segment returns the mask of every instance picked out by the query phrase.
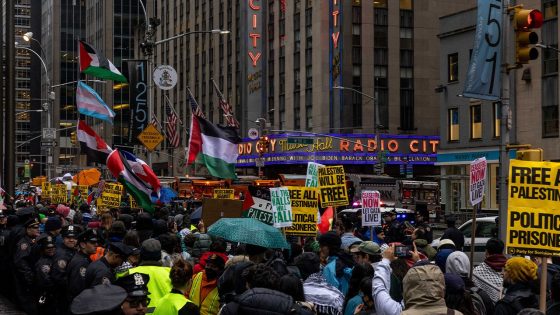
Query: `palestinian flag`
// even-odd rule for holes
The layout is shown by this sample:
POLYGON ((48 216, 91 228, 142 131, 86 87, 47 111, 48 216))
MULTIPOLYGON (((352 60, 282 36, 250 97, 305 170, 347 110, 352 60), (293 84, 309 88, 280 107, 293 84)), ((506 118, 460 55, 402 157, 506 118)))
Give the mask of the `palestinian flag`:
POLYGON ((89 162, 94 162, 102 164, 105 164, 108 156, 112 149, 105 142, 101 137, 97 135, 93 129, 89 126, 83 120, 79 120, 77 126, 77 138, 80 144, 80 148, 81 154, 86 154, 89 162))
POLYGON ((122 74, 104 55, 97 51, 90 45, 83 41, 79 41, 79 52, 80 72, 99 78, 103 79, 116 81, 126 83, 127 79, 122 74))
POLYGON ((131 194, 141 208, 152 213, 154 210, 151 200, 152 189, 135 174, 127 160, 120 151, 117 149, 110 153, 107 159, 107 166, 112 174, 126 189, 130 195, 131 194))
POLYGON ((191 123, 188 159, 187 164, 197 163, 206 165, 211 175, 220 178, 227 178, 236 179, 235 166, 238 155, 238 148, 237 144, 241 141, 234 127, 224 127, 215 125, 203 118, 192 114, 191 123))

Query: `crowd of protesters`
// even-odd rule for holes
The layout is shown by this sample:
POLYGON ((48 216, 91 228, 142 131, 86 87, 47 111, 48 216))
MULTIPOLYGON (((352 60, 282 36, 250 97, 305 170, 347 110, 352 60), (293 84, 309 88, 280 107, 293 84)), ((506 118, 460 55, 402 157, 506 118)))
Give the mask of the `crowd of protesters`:
MULTIPOLYGON (((210 237, 203 222, 192 222, 188 211, 181 207, 158 206, 153 214, 135 211, 126 206, 101 213, 85 204, 79 206, 60 204, 33 204, 24 200, 11 200, 0 213, 0 293, 9 298, 27 314, 224 314, 294 314, 461 315, 544 314, 538 311, 538 284, 541 260, 528 257, 505 257, 503 241, 494 237, 487 242, 485 260, 474 268, 472 275, 468 256, 462 250, 463 236, 457 234, 453 223, 444 233, 437 248, 430 246, 434 235, 421 214, 416 217, 416 227, 405 226, 396 220, 396 212, 389 212, 384 217, 385 225, 369 231, 358 227, 355 220, 341 216, 337 219, 332 230, 316 237, 290 239, 291 249, 283 250, 230 242, 210 237)), ((549 258, 547 273, 548 277, 547 314, 560 314, 560 266, 558 260, 549 258)))

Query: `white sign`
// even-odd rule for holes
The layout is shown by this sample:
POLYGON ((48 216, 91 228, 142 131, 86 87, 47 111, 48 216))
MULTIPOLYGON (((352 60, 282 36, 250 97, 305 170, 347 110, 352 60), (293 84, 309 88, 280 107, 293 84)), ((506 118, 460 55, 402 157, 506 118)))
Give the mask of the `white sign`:
POLYGON ((153 74, 153 81, 160 89, 164 90, 168 90, 174 88, 177 83, 177 74, 174 68, 168 65, 161 65, 154 69, 153 74))
POLYGON ((318 187, 318 170, 320 167, 324 167, 324 165, 318 163, 312 162, 308 162, 307 172, 305 184, 306 187, 318 187))
POLYGON ((377 226, 381 225, 380 199, 380 191, 362 191, 362 226, 377 226))
POLYGON ((259 133, 257 129, 255 128, 250 128, 248 131, 248 137, 253 140, 257 139, 259 137, 259 133))
POLYGON ((290 195, 289 191, 287 187, 279 187, 275 188, 270 188, 270 192, 271 200, 273 211, 273 226, 278 228, 279 227, 287 227, 292 226, 292 212, 290 195))
POLYGON ((483 201, 486 182, 487 162, 485 157, 482 157, 471 162, 470 167, 470 201, 473 206, 483 201))
POLYGON ((52 140, 56 139, 56 129, 54 128, 43 128, 42 131, 42 139, 47 140, 52 140))

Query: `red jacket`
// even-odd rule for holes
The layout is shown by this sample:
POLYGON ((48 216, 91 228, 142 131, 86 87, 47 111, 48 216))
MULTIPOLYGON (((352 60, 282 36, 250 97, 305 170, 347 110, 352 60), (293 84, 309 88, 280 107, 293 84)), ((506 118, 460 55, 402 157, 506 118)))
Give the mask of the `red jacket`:
POLYGON ((228 259, 228 257, 225 253, 219 252, 209 251, 204 253, 203 253, 200 258, 199 263, 194 266, 193 274, 196 274, 204 270, 206 263, 207 259, 214 254, 223 258, 226 263, 228 259))

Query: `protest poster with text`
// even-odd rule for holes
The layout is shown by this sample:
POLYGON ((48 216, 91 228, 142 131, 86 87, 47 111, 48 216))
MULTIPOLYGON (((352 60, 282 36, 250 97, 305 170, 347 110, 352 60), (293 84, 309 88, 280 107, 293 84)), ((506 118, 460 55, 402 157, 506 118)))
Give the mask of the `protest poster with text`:
POLYGON ((318 198, 317 189, 312 187, 307 187, 287 186, 290 196, 292 212, 292 226, 285 229, 286 234, 300 236, 316 236, 317 232, 317 219, 316 217, 318 209, 318 198))
POLYGON ((269 225, 273 224, 273 212, 270 196, 270 192, 269 188, 253 186, 248 187, 250 197, 248 195, 245 199, 246 202, 249 197, 253 200, 253 204, 249 208, 249 209, 243 212, 242 217, 248 217, 253 218, 258 220, 269 225))
POLYGON ((273 217, 274 221, 273 226, 278 228, 283 227, 288 227, 292 225, 292 210, 291 206, 290 193, 287 187, 278 187, 274 188, 270 188, 270 193, 271 201, 273 212, 273 217))
POLYGON ((380 191, 362 191, 362 226, 380 226, 381 224, 380 197, 380 191))
POLYGON ((51 203, 54 204, 66 203, 68 200, 68 196, 67 189, 66 185, 62 184, 51 185, 51 203))
POLYGON ((506 245, 508 254, 539 256, 560 256, 560 163, 526 161, 511 159, 510 163, 508 193, 508 215, 506 223, 506 245))
POLYGON ((326 207, 331 206, 336 207, 341 206, 345 206, 349 204, 346 183, 344 167, 340 165, 341 166, 330 166, 319 168, 318 170, 319 192, 321 207, 326 207))
POLYGON ((223 189, 215 188, 213 191, 213 198, 216 199, 235 199, 234 194, 234 189, 223 189))
POLYGON ((47 182, 43 182, 41 185, 41 199, 46 199, 50 198, 51 194, 51 187, 52 187, 51 183, 47 182))
POLYGON ((116 183, 105 183, 104 189, 101 195, 101 202, 104 208, 119 208, 120 206, 121 198, 123 190, 123 185, 116 183))
POLYGON ((487 162, 485 157, 482 157, 471 162, 470 167, 470 200, 472 207, 482 202, 484 195, 486 182, 487 162))
POLYGON ((308 162, 306 178, 305 185, 307 187, 318 187, 318 169, 322 167, 324 167, 324 165, 318 163, 312 162, 308 162))

